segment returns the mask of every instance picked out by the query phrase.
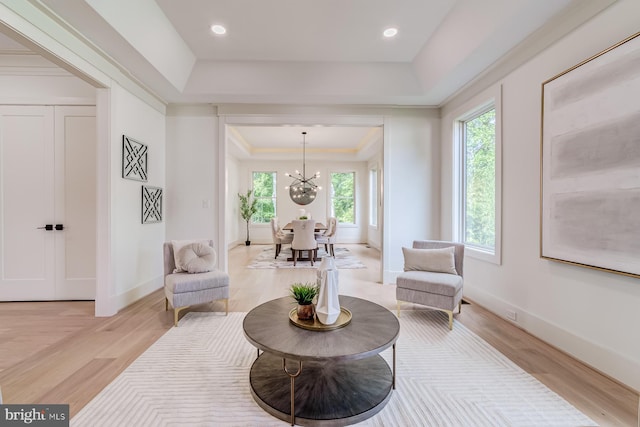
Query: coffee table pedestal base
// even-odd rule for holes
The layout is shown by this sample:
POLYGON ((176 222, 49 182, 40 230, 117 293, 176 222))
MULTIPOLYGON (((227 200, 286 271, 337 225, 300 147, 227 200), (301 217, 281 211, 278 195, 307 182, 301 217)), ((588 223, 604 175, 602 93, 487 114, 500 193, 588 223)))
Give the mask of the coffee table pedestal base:
MULTIPOLYGON (((250 376, 251 391, 255 400, 265 411, 278 418, 288 422, 292 421, 291 414, 291 381, 295 384, 294 402, 295 424, 307 426, 340 426, 352 424, 362 421, 378 413, 390 399, 393 386, 392 371, 382 357, 378 355, 363 359, 340 361, 303 361, 299 375, 293 379, 283 370, 283 359, 263 352, 252 365, 250 376)), ((287 361, 286 367, 289 372, 298 372, 299 361, 287 361)))

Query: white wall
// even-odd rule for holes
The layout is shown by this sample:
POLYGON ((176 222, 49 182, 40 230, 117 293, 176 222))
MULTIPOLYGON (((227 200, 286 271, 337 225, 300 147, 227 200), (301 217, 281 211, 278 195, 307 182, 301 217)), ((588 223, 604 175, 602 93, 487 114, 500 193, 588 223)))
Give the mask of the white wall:
MULTIPOLYGON (((306 164, 307 176, 320 170, 320 178, 313 181, 322 188, 314 201, 307 206, 299 206, 292 202, 285 187, 291 183, 292 179, 285 176, 285 172, 293 173, 297 169, 301 170, 301 161, 251 160, 244 160, 238 161, 238 174, 239 190, 234 193, 230 202, 234 207, 235 216, 229 219, 237 219, 238 243, 244 242, 246 235, 246 222, 239 216, 239 200, 237 196, 238 191, 244 193, 251 185, 252 171, 277 172, 277 203, 276 210, 281 227, 297 216, 299 209, 304 209, 320 222, 326 223, 326 219, 330 214, 330 172, 356 172, 356 225, 339 224, 337 239, 338 243, 363 243, 367 241, 366 237, 368 217, 368 177, 367 162, 320 161, 307 159, 306 164)), ((250 238, 253 243, 273 243, 270 224, 250 225, 250 238)))
MULTIPOLYGON (((440 124, 438 110, 423 108, 378 108, 360 109, 353 107, 312 107, 280 105, 248 106, 225 105, 218 108, 219 121, 214 146, 221 153, 220 139, 224 138, 223 126, 227 123, 293 123, 354 124, 372 126, 384 125, 384 146, 381 176, 384 198, 380 229, 382 233, 383 271, 382 282, 394 283, 396 277, 403 269, 402 246, 410 246, 414 239, 440 238, 440 124)), ((287 181, 283 175, 285 171, 292 172, 300 168, 300 161, 265 162, 234 159, 225 154, 224 171, 217 173, 221 180, 227 178, 226 187, 220 188, 216 182, 210 183, 215 198, 225 203, 223 211, 226 223, 220 227, 220 233, 226 232, 227 245, 242 244, 246 236, 245 225, 238 212, 238 192, 244 192, 250 186, 250 171, 257 170, 278 172, 278 190, 284 192, 287 181)), ((324 221, 329 214, 327 200, 329 172, 356 170, 358 178, 357 207, 357 227, 341 227, 339 242, 364 243, 368 241, 368 163, 372 157, 360 162, 335 162, 307 160, 307 171, 320 170, 322 177, 318 184, 324 187, 317 200, 307 206, 314 217, 324 221)), ((277 209, 281 224, 294 217, 299 208, 286 197, 280 197, 277 209)), ((171 154, 167 159, 168 175, 173 179, 175 172, 193 167, 189 158, 171 154)), ((255 243, 272 243, 270 228, 266 225, 251 227, 250 238, 255 243)), ((174 141, 192 138, 189 129, 182 127, 168 131, 174 141)), ((171 216, 168 227, 172 235, 175 229, 172 221, 182 221, 187 216, 175 217, 171 216)), ((180 120, 185 121, 190 113, 185 113, 180 120)), ((171 127, 177 122, 170 118, 171 127)), ((190 192, 181 187, 180 192, 190 192)))
POLYGON ((217 239, 217 204, 219 200, 215 186, 218 181, 217 145, 218 127, 215 108, 208 105, 200 106, 173 106, 167 110, 167 140, 166 165, 167 169, 166 208, 167 240, 180 239, 217 239))
MULTIPOLYGON (((226 241, 229 248, 230 248, 245 240, 246 227, 239 228, 237 219, 240 218, 239 207, 239 200, 237 195, 240 191, 240 166, 237 159, 231 156, 227 156, 226 161, 226 198, 231 201, 226 204, 226 216, 229 226, 225 227, 226 235, 226 241)), ((243 189, 246 194, 246 182, 243 182, 243 189)))
POLYGON ((162 247, 165 237, 165 222, 150 224, 141 224, 141 185, 165 187, 165 116, 114 82, 111 87, 111 129, 111 215, 112 221, 111 236, 112 246, 111 251, 114 286, 111 297, 116 308, 120 309, 152 291, 161 287, 163 280, 163 262, 162 247), (122 158, 122 134, 148 145, 148 181, 144 183, 121 178, 122 158))
POLYGON ((436 112, 422 111, 419 115, 411 111, 398 110, 395 114, 385 117, 383 193, 384 194, 383 257, 384 283, 395 283, 395 277, 403 271, 404 261, 401 247, 411 247, 413 240, 420 239, 436 239, 440 237, 440 121, 436 112))
POLYGON ((382 249, 382 207, 381 203, 382 197, 381 187, 382 181, 382 168, 383 164, 382 151, 379 151, 375 156, 368 160, 367 175, 367 203, 368 209, 365 219, 367 223, 367 244, 372 247, 378 249, 382 249), (377 204, 377 225, 372 227, 369 223, 370 213, 368 212, 371 208, 370 192, 369 185, 369 174, 371 170, 377 170, 377 190, 378 195, 377 204))
MULTIPOLYGON (((467 256, 465 260, 465 295, 504 317, 507 309, 516 311, 519 326, 599 370, 640 391, 640 340, 637 332, 640 326, 640 279, 632 278, 544 260, 539 257, 540 143, 541 83, 546 80, 637 32, 640 3, 635 0, 621 0, 502 79, 503 106, 503 184, 502 265, 489 264, 467 256)), ((451 124, 456 110, 483 87, 473 87, 443 108, 442 130, 443 156, 443 196, 451 192, 451 124)), ((443 218, 451 217, 451 197, 443 197, 443 218)), ((447 221, 442 230, 443 237, 451 237, 451 223, 447 221)))
POLYGON ((97 271, 96 316, 108 316, 161 285, 162 271, 161 243, 164 239, 164 222, 144 227, 140 224, 141 190, 139 184, 136 191, 131 183, 124 183, 121 177, 121 138, 124 133, 149 144, 151 151, 149 185, 164 186, 165 124, 164 118, 165 106, 156 96, 142 87, 108 58, 59 22, 47 15, 45 11, 31 3, 0 0, 0 25, 27 46, 47 59, 78 76, 95 88, 98 151, 97 162, 97 248, 96 267, 97 271))
MULTIPOLYGON (((46 103, 59 105, 66 104, 95 104, 95 88, 76 77, 71 75, 47 76, 19 75, 0 74, 0 103, 7 104, 24 104, 28 103, 37 104, 46 103)), ((0 72, 5 72, 5 68, 0 63, 0 72)))

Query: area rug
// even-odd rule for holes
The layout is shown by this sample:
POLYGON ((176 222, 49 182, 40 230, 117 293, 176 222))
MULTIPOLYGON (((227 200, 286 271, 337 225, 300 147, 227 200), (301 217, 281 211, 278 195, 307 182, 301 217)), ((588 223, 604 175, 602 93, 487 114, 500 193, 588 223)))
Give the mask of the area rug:
MULTIPOLYGON (((435 310, 402 311, 400 319, 400 334, 397 344, 397 387, 387 405, 375 416, 357 425, 365 426, 474 426, 592 426, 596 424, 457 321, 452 331, 448 330, 445 316, 435 310)), ((270 416, 255 403, 249 390, 249 369, 256 356, 256 351, 243 336, 242 323, 245 313, 231 313, 227 316, 216 313, 190 312, 182 319, 179 327, 171 329, 80 411, 71 421, 71 427, 121 426, 284 426, 289 424, 270 416)), ((381 354, 390 364, 392 355, 390 348, 381 354)))
MULTIPOLYGON (((311 266, 309 261, 298 261, 295 267, 292 261, 287 261, 287 257, 291 257, 291 252, 288 247, 283 249, 275 260, 274 258, 275 252, 274 246, 270 246, 259 253, 257 256, 246 268, 255 269, 284 268, 317 268, 319 262, 314 262, 314 267, 311 266)), ((338 269, 362 269, 367 267, 363 263, 346 248, 339 247, 335 247, 334 250, 336 265, 338 269)), ((318 248, 318 257, 321 258, 327 254, 323 248, 318 248)))

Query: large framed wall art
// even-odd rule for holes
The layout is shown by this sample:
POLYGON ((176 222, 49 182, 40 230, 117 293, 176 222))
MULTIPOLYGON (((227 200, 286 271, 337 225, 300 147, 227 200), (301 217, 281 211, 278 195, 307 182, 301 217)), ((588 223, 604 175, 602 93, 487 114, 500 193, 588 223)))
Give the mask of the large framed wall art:
POLYGON ((541 164, 541 258, 580 265, 636 277, 640 277, 640 32, 550 79, 542 83, 541 164))

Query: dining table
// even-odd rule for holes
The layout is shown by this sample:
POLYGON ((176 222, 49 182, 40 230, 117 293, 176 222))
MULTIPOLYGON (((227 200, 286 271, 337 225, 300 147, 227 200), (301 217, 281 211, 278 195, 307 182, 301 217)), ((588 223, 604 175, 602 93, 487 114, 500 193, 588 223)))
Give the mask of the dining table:
MULTIPOLYGON (((320 222, 316 222, 314 229, 315 232, 318 232, 327 230, 327 226, 324 224, 320 222)), ((282 229, 284 231, 289 231, 293 232, 293 226, 292 222, 288 222, 282 229)), ((299 261, 307 261, 310 259, 308 258, 298 258, 299 261)), ((289 257, 288 256, 287 261, 293 261, 293 257, 289 257)), ((313 261, 320 261, 320 257, 316 257, 313 261)))
MULTIPOLYGON (((315 232, 323 231, 327 230, 327 226, 320 222, 316 222, 314 229, 315 232)), ((288 222, 283 228, 282 226, 282 230, 287 231, 293 231, 293 226, 292 222, 288 222)))

